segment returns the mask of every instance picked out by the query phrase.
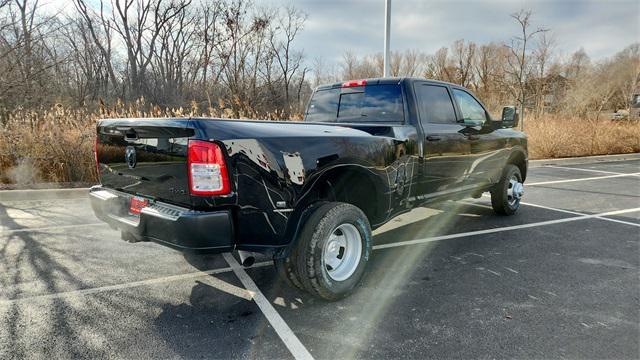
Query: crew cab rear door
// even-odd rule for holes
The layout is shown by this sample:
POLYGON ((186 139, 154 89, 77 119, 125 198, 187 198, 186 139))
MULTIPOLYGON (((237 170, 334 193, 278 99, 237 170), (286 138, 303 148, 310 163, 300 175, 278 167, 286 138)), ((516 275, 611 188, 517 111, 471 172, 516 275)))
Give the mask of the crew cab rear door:
POLYGON ((423 132, 423 156, 421 177, 417 191, 428 198, 453 192, 465 185, 467 174, 466 170, 469 166, 470 147, 468 139, 463 133, 465 126, 458 122, 455 108, 449 87, 439 84, 424 82, 415 82, 414 89, 420 122, 423 132))

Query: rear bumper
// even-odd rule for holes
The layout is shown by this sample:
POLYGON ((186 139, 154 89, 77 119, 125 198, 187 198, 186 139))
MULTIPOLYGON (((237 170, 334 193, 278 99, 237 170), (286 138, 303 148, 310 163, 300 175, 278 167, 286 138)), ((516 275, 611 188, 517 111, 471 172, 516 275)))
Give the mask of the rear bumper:
POLYGON ((211 212, 200 212, 160 202, 152 202, 149 207, 143 208, 138 218, 129 214, 129 205, 132 195, 96 186, 90 189, 90 199, 91 205, 97 217, 111 226, 121 231, 124 239, 135 241, 152 241, 179 250, 187 252, 196 252, 217 253, 229 251, 233 248, 234 240, 233 224, 231 212, 227 210, 211 212))

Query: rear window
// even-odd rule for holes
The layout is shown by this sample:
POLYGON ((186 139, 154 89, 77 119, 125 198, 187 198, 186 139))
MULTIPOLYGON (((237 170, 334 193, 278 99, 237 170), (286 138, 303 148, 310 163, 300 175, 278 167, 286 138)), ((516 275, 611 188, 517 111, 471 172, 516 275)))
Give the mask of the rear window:
POLYGON ((316 91, 311 99, 305 115, 305 121, 316 122, 392 122, 401 123, 404 119, 404 109, 402 93, 400 85, 369 85, 357 87, 328 89, 316 91))

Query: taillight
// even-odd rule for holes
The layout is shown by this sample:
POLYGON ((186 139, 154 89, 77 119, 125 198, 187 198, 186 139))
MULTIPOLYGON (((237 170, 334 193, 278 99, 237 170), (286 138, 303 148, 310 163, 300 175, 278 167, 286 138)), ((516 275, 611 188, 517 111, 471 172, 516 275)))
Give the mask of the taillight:
POLYGON ((94 148, 94 157, 96 166, 97 176, 98 181, 100 181, 100 171, 98 155, 98 136, 96 136, 96 138, 94 148))
POLYGON ((217 144, 205 141, 195 140, 190 140, 188 144, 188 169, 190 193, 193 195, 201 195, 205 196, 216 195, 225 195, 230 193, 230 183, 227 169, 222 150, 217 144))
POLYGON ((138 197, 132 197, 130 201, 130 205, 129 210, 130 214, 135 215, 139 215, 144 207, 147 207, 149 204, 149 200, 147 199, 142 198, 138 197))
POLYGON ((345 82, 342 84, 342 88, 365 86, 366 86, 367 82, 367 81, 363 79, 364 80, 352 80, 345 82))

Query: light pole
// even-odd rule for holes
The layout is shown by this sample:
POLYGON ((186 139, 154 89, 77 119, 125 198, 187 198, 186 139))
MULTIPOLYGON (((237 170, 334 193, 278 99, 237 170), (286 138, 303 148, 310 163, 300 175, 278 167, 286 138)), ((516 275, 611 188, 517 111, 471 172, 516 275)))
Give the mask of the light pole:
POLYGON ((384 30, 385 34, 384 39, 384 62, 383 77, 390 77, 390 49, 389 51, 390 43, 390 29, 391 7, 391 0, 385 0, 385 23, 384 30))

